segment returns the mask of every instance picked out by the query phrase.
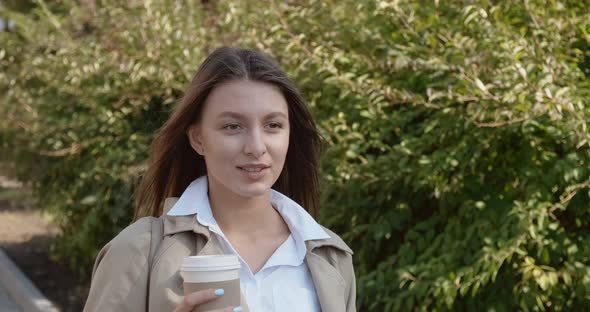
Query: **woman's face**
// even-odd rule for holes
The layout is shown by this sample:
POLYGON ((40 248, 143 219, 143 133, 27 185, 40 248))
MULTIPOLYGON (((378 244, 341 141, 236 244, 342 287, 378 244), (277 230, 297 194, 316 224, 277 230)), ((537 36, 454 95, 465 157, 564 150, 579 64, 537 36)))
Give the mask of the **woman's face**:
POLYGON ((218 86, 209 94, 203 109, 200 121, 191 127, 188 133, 191 146, 205 159, 210 188, 222 192, 230 192, 243 197, 256 197, 266 194, 278 178, 283 168, 289 145, 289 137, 290 129, 287 103, 283 95, 275 86, 266 83, 244 80, 232 80, 218 86))

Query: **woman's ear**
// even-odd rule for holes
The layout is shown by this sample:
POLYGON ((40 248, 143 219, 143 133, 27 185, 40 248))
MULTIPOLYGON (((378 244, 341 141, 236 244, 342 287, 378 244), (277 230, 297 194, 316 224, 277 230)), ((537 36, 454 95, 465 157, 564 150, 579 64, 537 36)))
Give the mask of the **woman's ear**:
POLYGON ((187 135, 191 146, 199 155, 203 156, 204 152, 203 143, 202 143, 200 131, 199 126, 195 124, 190 126, 187 132, 187 135))

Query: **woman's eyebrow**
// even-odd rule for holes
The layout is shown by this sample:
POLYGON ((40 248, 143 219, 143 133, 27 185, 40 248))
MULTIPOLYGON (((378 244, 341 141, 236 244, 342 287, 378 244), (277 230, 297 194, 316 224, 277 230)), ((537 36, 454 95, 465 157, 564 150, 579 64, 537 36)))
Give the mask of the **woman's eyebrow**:
POLYGON ((285 119, 288 119, 288 117, 285 113, 281 112, 274 112, 267 114, 265 117, 265 119, 269 119, 279 117, 281 117, 285 119))
POLYGON ((241 114, 234 112, 227 111, 223 111, 216 117, 218 118, 222 118, 226 117, 240 119, 245 119, 245 116, 241 114))
MULTIPOLYGON (((226 117, 238 119, 246 119, 246 116, 239 113, 228 111, 223 111, 216 117, 218 118, 222 118, 226 117)), ((268 114, 263 118, 268 119, 279 117, 281 117, 287 119, 288 119, 288 117, 285 113, 278 111, 277 112, 273 112, 268 114)))

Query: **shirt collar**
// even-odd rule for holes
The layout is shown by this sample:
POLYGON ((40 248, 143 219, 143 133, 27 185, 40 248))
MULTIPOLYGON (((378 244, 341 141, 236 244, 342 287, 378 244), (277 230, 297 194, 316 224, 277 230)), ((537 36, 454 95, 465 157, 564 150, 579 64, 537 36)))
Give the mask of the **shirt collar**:
MULTIPOLYGON (((305 253, 305 241, 327 239, 330 237, 305 209, 288 197, 281 193, 275 190, 271 190, 270 202, 280 214, 288 226, 295 240, 298 251, 305 253)), ((168 212, 167 216, 183 216, 196 214, 197 221, 201 224, 208 227, 210 230, 219 234, 221 231, 216 221, 213 216, 207 193, 208 189, 208 183, 207 176, 202 176, 193 181, 186 189, 178 200, 168 212)))

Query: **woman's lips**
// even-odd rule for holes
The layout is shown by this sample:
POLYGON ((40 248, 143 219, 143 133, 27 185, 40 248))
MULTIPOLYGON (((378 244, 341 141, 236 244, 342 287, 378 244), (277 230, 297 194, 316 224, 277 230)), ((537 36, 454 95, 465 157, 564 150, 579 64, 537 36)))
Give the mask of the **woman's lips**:
POLYGON ((256 166, 252 167, 238 167, 238 168, 243 174, 243 175, 252 180, 257 180, 261 178, 265 175, 269 168, 270 167, 265 167, 256 166))

